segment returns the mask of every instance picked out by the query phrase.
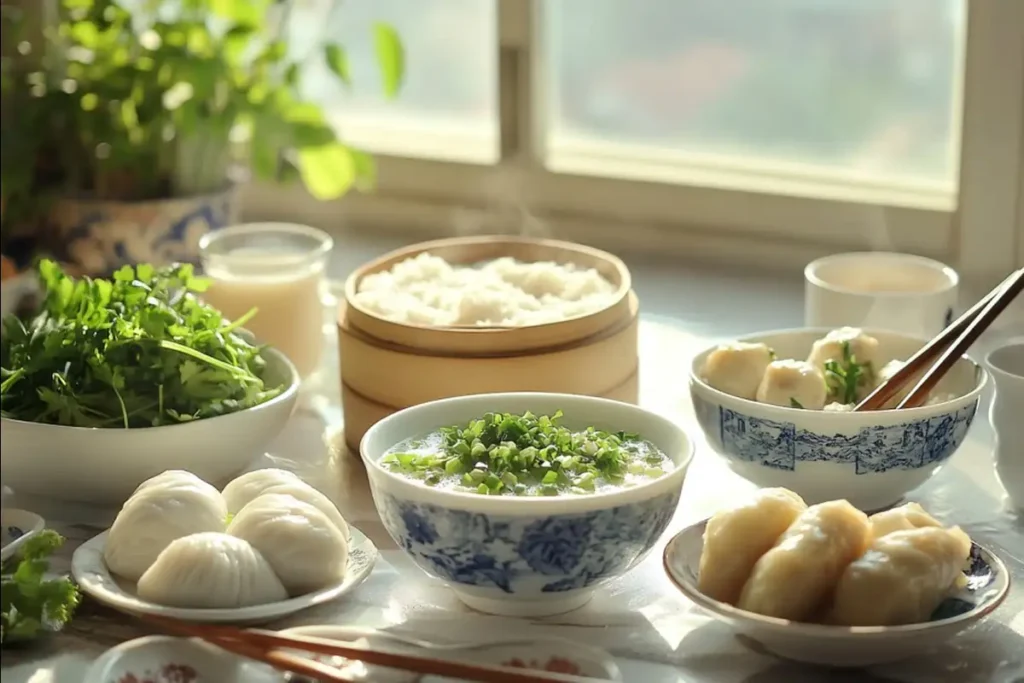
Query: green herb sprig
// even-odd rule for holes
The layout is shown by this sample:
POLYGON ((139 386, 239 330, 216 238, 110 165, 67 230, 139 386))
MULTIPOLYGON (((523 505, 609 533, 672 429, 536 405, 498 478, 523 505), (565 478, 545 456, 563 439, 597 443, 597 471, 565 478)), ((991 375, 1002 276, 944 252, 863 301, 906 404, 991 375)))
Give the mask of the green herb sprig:
POLYGON ((45 575, 49 568, 49 558, 65 541, 56 531, 47 529, 26 541, 19 554, 5 565, 0 572, 0 643, 32 639, 42 631, 57 628, 70 620, 80 600, 78 589, 69 578, 46 579, 45 575))
POLYGON ((110 279, 70 278, 54 261, 41 261, 39 271, 45 295, 41 313, 26 323, 10 315, 4 319, 4 336, 0 346, 0 408, 4 417, 35 422, 84 427, 136 428, 172 424, 226 414, 260 404, 279 394, 283 387, 267 387, 262 378, 265 364, 258 348, 237 332, 255 311, 231 323, 194 295, 205 290, 208 282, 195 276, 192 266, 181 264, 158 269, 151 265, 123 266, 110 279))
POLYGON ((635 434, 623 432, 611 433, 590 427, 581 431, 573 431, 558 424, 563 412, 559 411, 550 416, 537 416, 528 411, 520 415, 508 413, 488 413, 463 427, 455 426, 440 429, 444 444, 437 452, 407 452, 386 454, 381 462, 393 470, 422 480, 428 485, 436 485, 445 479, 457 478, 460 486, 484 495, 556 495, 561 492, 582 493, 594 492, 601 480, 620 484, 629 473, 654 477, 663 475, 664 456, 635 434))
POLYGON ((850 404, 856 401, 859 390, 870 383, 873 378, 873 370, 870 363, 859 363, 848 342, 843 342, 842 347, 842 361, 830 360, 824 363, 826 385, 831 398, 842 404, 850 404))

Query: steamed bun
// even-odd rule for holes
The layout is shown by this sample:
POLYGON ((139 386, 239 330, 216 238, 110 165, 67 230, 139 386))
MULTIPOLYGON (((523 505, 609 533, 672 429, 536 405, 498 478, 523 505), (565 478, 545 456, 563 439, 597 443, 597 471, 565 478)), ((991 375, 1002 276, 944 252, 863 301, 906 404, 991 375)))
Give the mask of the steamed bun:
POLYGON ((267 469, 248 473, 234 480, 226 486, 223 493, 229 513, 236 514, 250 502, 265 494, 280 494, 289 495, 320 510, 339 530, 347 541, 351 537, 348 525, 336 506, 327 496, 292 473, 283 470, 267 469))
POLYGON ((268 488, 275 485, 301 481, 297 475, 290 471, 274 468, 267 468, 253 471, 240 475, 225 486, 222 492, 229 513, 234 514, 268 488))
POLYGON ((348 542, 334 522, 316 507, 290 495, 269 493, 257 497, 236 514, 227 529, 227 533, 249 542, 266 559, 290 595, 294 596, 316 591, 339 582, 345 577, 348 560, 348 542))
POLYGON ((186 608, 238 608, 287 600, 287 592, 264 557, 246 541, 222 532, 202 532, 176 539, 166 547, 139 580, 137 590, 140 598, 162 605, 186 608))
POLYGON ((190 534, 224 530, 227 516, 227 508, 218 490, 191 473, 179 471, 169 471, 143 482, 125 503, 108 533, 104 550, 104 560, 110 571, 126 579, 137 581, 172 541, 190 534))

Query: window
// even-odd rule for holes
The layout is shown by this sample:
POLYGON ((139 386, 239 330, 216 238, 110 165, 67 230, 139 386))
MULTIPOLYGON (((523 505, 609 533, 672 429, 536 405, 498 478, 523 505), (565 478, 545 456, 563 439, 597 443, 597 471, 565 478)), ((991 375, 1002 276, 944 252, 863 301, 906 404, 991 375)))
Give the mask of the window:
POLYGON ((631 3, 618 0, 549 0, 543 4, 542 29, 549 76, 547 151, 553 167, 586 170, 585 159, 633 158, 663 164, 710 163, 861 180, 920 183, 954 190, 958 171, 958 129, 956 123, 965 21, 962 0, 689 0, 651 0, 631 3))
POLYGON ((822 253, 860 249, 908 250, 955 263, 967 277, 998 278, 1019 259, 1024 238, 1024 3, 1001 0, 403 0, 299 0, 296 11, 302 31, 328 31, 349 48, 355 86, 349 93, 309 75, 310 88, 329 104, 346 138, 379 154, 379 188, 371 195, 351 195, 337 204, 316 204, 295 189, 254 188, 249 194, 251 216, 407 230, 433 235, 471 230, 539 232, 614 249, 644 250, 726 263, 791 269, 822 253), (407 47, 407 80, 397 102, 379 98, 368 28, 376 19, 394 23, 407 47))
POLYGON ((313 45, 326 38, 345 47, 353 86, 348 91, 339 86, 322 60, 312 60, 302 82, 309 95, 331 108, 348 141, 380 151, 487 163, 497 161, 497 27, 493 0, 296 0, 293 4, 289 25, 301 45, 303 36, 310 36, 313 45), (400 97, 393 101, 385 100, 381 87, 372 44, 373 25, 384 21, 399 31, 406 54, 406 74, 400 97), (449 142, 457 136, 459 144, 431 144, 431 137, 449 142))

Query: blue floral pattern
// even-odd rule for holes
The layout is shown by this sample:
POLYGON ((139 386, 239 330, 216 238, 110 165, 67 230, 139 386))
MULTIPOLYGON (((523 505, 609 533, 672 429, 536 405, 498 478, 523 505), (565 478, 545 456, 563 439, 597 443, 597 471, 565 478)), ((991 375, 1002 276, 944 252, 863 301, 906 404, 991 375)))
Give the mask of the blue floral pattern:
POLYGON ((822 435, 803 430, 790 423, 755 417, 713 404, 693 394, 694 405, 698 420, 719 451, 730 458, 775 469, 793 471, 799 462, 828 462, 850 465, 858 475, 897 470, 913 470, 939 463, 949 458, 962 443, 977 411, 977 401, 951 414, 884 427, 866 427, 853 434, 822 435))
POLYGON ((447 581, 471 586, 495 588, 504 593, 554 593, 589 587, 627 571, 652 547, 668 526, 679 502, 679 491, 645 501, 578 514, 545 516, 499 516, 406 501, 384 493, 375 493, 382 520, 389 533, 423 568, 447 581))
POLYGON ((64 199, 56 203, 51 212, 50 219, 64 246, 62 258, 90 275, 105 275, 123 265, 144 262, 162 264, 174 261, 198 263, 198 240, 206 233, 235 223, 238 218, 238 198, 234 187, 208 195, 148 201, 123 202, 64 199))

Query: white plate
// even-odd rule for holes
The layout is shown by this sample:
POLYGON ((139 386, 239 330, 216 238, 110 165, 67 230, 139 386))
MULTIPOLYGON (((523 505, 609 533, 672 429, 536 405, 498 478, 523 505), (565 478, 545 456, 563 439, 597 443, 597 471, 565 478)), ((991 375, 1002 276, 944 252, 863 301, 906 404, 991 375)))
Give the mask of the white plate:
MULTIPOLYGON (((312 636, 390 652, 405 653, 494 666, 509 665, 513 662, 541 669, 545 667, 598 680, 623 681, 612 655, 602 650, 564 639, 554 638, 539 640, 494 640, 452 645, 435 645, 369 629, 329 626, 313 626, 290 629, 283 632, 312 636)), ((96 660, 85 679, 85 683, 113 683, 124 680, 155 681, 215 681, 225 683, 281 683, 282 676, 264 665, 248 661, 199 641, 163 636, 151 636, 124 643, 109 650, 96 660)), ((319 658, 340 669, 355 683, 438 683, 452 679, 430 676, 335 658, 319 658)))
POLYGON ((45 526, 45 522, 43 518, 31 512, 18 509, 3 509, 0 513, 0 527, 2 527, 2 550, 0 550, 0 560, 8 560, 27 540, 41 532, 45 526))
POLYGON ((75 552, 72 559, 72 574, 82 591, 104 604, 128 613, 154 615, 195 622, 242 623, 261 623, 285 616, 337 598, 349 592, 365 580, 372 570, 378 556, 378 551, 371 541, 355 527, 350 527, 349 557, 346 575, 342 583, 311 593, 283 601, 241 608, 195 609, 163 606, 140 599, 133 583, 113 576, 106 566, 103 557, 108 532, 104 532, 81 545, 75 552))
POLYGON ((844 667, 863 667, 904 659, 930 650, 956 634, 972 626, 999 606, 1009 592, 1010 576, 1005 564, 990 551, 973 542, 965 587, 954 593, 941 604, 929 622, 895 626, 851 627, 802 623, 756 614, 712 599, 702 594, 696 586, 706 520, 682 530, 668 542, 663 555, 664 566, 669 578, 683 594, 717 619, 730 625, 757 649, 788 659, 810 663, 844 667))

